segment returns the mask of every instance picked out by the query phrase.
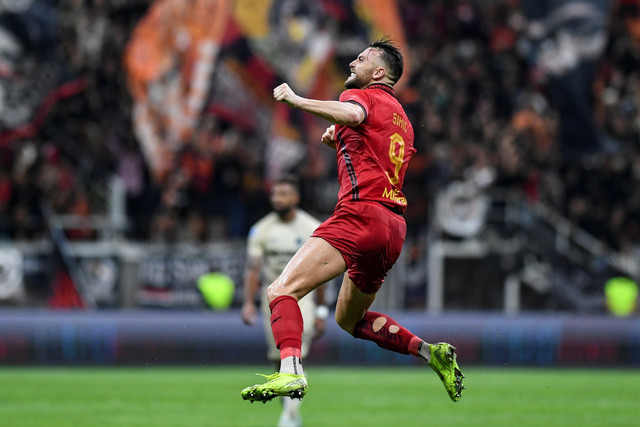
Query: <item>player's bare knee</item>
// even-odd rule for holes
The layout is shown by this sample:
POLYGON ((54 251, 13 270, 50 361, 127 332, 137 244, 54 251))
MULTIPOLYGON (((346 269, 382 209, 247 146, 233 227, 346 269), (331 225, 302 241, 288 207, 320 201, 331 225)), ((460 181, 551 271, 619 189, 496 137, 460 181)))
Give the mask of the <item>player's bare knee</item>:
POLYGON ((286 287, 276 282, 275 282, 268 286, 266 294, 268 302, 270 303, 277 298, 281 296, 290 296, 299 301, 299 298, 293 290, 292 287, 286 287))
POLYGON ((272 284, 270 285, 269 285, 266 292, 267 300, 270 303, 279 296, 280 296, 280 294, 275 292, 274 285, 272 284))

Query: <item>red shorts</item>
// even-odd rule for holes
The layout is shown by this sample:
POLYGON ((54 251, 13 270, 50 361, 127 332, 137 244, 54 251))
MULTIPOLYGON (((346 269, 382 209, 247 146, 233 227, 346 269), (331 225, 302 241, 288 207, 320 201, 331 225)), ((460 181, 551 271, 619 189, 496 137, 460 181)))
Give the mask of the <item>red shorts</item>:
POLYGON ((404 241, 406 233, 406 224, 403 216, 397 214, 377 202, 369 201, 341 202, 330 217, 316 229, 312 236, 322 238, 335 248, 340 251, 346 263, 348 276, 360 291, 370 294, 376 293, 380 288, 387 273, 399 257, 404 241))

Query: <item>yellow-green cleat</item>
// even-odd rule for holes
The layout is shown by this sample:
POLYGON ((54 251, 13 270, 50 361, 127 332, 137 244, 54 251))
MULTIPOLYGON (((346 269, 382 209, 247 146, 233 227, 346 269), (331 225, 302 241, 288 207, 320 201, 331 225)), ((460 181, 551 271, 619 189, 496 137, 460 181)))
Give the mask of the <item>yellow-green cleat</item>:
POLYGON ((271 375, 267 375, 257 374, 263 376, 267 379, 267 383, 253 385, 242 390, 241 395, 244 400, 248 400, 252 402, 259 401, 265 403, 278 396, 287 396, 294 398, 302 399, 305 395, 307 391, 307 383, 306 378, 302 375, 297 375, 293 374, 277 372, 271 375))
POLYGON ((462 392, 465 388, 463 381, 464 376, 461 371, 456 361, 455 347, 447 343, 438 343, 434 344, 429 344, 429 347, 431 356, 429 364, 438 375, 442 381, 452 401, 456 402, 460 399, 462 392))

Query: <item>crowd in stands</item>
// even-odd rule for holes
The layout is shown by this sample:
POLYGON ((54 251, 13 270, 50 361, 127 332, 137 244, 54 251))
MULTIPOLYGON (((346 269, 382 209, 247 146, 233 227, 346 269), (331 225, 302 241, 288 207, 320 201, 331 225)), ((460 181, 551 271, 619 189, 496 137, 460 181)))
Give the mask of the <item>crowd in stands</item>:
MULTIPOLYGON (((415 127, 417 152, 406 175, 405 188, 409 204, 406 214, 411 238, 426 232, 438 191, 454 180, 482 180, 481 186, 521 192, 532 202, 544 202, 611 247, 637 257, 640 250, 640 205, 639 76, 640 13, 636 1, 620 0, 612 6, 606 26, 606 45, 597 61, 589 95, 593 126, 598 132, 599 150, 570 157, 562 145, 560 115, 551 96, 548 75, 531 56, 531 26, 519 0, 474 1, 470 0, 442 1, 399 0, 412 69, 398 95, 415 127)), ((174 171, 160 183, 153 179, 131 128, 131 100, 122 66, 123 50, 136 23, 148 8, 150 1, 77 0, 63 3, 56 9, 60 54, 70 74, 87 85, 77 95, 58 101, 36 134, 0 145, 0 239, 36 239, 48 232, 41 205, 48 203, 55 212, 84 215, 105 210, 105 187, 113 172, 123 180, 127 192, 128 238, 145 241, 207 240, 245 237, 251 223, 269 209, 263 154, 255 149, 255 136, 212 115, 205 118, 190 142, 177 153, 174 171)), ((303 207, 321 217, 327 216, 335 193, 335 168, 328 166, 311 178, 303 174, 303 207)), ((90 230, 76 230, 75 238, 95 238, 90 230)), ((295 170, 306 171, 305 157, 295 170)))

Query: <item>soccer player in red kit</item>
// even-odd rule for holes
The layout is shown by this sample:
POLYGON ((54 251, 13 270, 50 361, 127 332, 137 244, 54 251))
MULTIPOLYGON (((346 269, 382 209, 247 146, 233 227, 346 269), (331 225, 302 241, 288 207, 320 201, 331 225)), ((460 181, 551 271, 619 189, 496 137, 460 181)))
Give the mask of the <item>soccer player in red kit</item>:
POLYGON ((403 58, 401 52, 388 38, 373 43, 349 64, 351 73, 345 82, 346 89, 337 101, 316 100, 299 97, 286 83, 274 88, 273 95, 276 100, 335 123, 322 136, 323 143, 336 149, 340 187, 338 203, 331 217, 321 224, 290 261, 282 273, 268 288, 267 295, 271 312, 271 328, 281 356, 280 371, 267 377, 266 383, 245 388, 241 394, 245 400, 266 402, 277 396, 303 397, 308 389, 301 362, 301 337, 303 325, 297 301, 315 288, 345 272, 336 306, 335 318, 339 326, 354 337, 372 341, 383 348, 400 353, 413 355, 427 362, 441 379, 451 399, 457 402, 464 387, 462 383, 463 376, 456 362, 455 348, 447 343, 428 344, 386 315, 369 310, 386 275, 400 254, 406 233, 406 224, 402 215, 408 203, 401 188, 409 161, 415 150, 413 129, 402 107, 395 98, 393 87, 403 73, 403 58))

